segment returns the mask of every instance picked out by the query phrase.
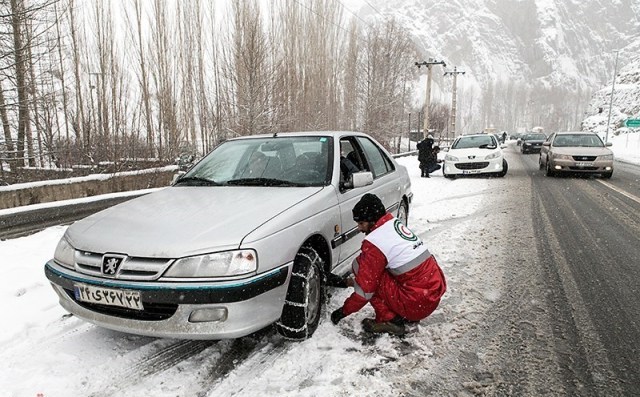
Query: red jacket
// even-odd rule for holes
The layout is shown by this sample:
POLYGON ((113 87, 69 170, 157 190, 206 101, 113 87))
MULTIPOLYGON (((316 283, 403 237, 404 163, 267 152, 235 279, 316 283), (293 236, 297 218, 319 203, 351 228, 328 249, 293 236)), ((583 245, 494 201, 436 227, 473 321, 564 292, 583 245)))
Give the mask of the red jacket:
MULTIPOLYGON (((401 274, 395 274, 389 271, 387 265, 394 258, 387 259, 382 251, 375 245, 368 240, 364 240, 361 249, 361 253, 355 260, 353 272, 355 276, 355 291, 345 302, 343 306, 343 314, 348 315, 358 311, 370 301, 376 312, 376 321, 387 321, 398 315, 413 321, 424 319, 436 309, 442 296, 446 290, 446 283, 444 275, 435 258, 426 251, 428 257, 416 266, 401 274)), ((372 231, 390 221, 395 222, 394 216, 388 213, 375 224, 372 231)), ((401 238, 399 234, 390 238, 401 238)), ((423 243, 416 237, 420 245, 423 243)))

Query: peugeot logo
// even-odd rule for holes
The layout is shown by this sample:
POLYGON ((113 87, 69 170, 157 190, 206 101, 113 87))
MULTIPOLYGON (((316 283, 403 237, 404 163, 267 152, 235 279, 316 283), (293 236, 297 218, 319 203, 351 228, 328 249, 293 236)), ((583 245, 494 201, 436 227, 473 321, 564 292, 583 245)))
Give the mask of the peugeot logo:
POLYGON ((470 159, 474 159, 477 157, 474 155, 472 155, 467 157, 470 159))
POLYGON ((104 255, 102 261, 102 274, 109 276, 115 276, 117 273, 121 265, 125 258, 125 256, 119 255, 104 255))

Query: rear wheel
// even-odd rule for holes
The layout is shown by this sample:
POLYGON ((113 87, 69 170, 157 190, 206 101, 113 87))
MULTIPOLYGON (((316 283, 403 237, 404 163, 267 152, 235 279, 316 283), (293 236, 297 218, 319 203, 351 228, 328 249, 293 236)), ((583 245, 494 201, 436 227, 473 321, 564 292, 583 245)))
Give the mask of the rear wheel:
POLYGON ((276 330, 287 339, 302 340, 310 337, 315 331, 319 323, 323 299, 323 291, 321 283, 324 260, 320 257, 315 249, 308 247, 302 247, 295 257, 285 303, 280 320, 276 324, 276 330))

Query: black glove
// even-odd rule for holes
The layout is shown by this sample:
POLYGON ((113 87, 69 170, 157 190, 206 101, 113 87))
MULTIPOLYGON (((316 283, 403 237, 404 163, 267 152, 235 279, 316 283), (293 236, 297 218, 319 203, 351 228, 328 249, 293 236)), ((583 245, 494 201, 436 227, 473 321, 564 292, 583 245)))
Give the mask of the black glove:
POLYGON ((342 307, 341 307, 336 310, 332 312, 331 316, 331 320, 334 325, 337 325, 341 319, 342 320, 345 316, 346 317, 344 313, 343 312, 342 307))
POLYGON ((342 277, 332 273, 328 273, 326 277, 326 285, 330 287, 343 288, 347 288, 348 286, 346 279, 342 277))

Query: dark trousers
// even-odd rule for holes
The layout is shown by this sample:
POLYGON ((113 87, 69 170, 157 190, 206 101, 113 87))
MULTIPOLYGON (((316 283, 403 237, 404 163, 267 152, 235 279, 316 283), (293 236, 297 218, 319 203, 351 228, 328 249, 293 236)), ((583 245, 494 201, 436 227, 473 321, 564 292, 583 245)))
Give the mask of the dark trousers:
POLYGON ((421 176, 424 177, 428 177, 430 173, 431 173, 440 169, 441 169, 441 165, 436 163, 426 163, 428 164, 421 165, 421 176))

